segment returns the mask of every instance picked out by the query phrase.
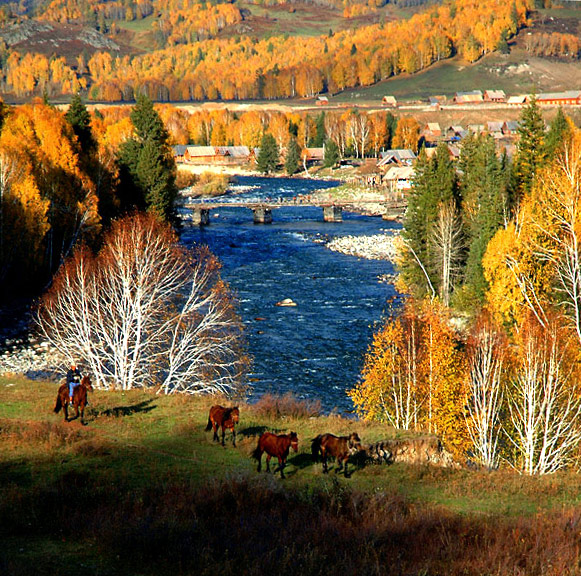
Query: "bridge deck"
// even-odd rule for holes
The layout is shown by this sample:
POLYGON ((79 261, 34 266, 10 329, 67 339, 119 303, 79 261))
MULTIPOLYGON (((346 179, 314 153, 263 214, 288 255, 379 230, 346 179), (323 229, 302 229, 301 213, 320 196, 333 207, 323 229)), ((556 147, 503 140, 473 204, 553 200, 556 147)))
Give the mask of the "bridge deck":
POLYGON ((269 201, 271 200, 259 201, 235 202, 231 201, 207 202, 189 202, 185 204, 185 208, 193 209, 233 208, 237 207, 253 209, 258 208, 266 208, 273 209, 285 207, 319 207, 321 208, 333 206, 344 208, 351 206, 365 204, 380 204, 390 208, 405 208, 408 203, 404 200, 370 200, 348 201, 337 201, 321 200, 317 201, 309 200, 298 200, 293 200, 269 201))

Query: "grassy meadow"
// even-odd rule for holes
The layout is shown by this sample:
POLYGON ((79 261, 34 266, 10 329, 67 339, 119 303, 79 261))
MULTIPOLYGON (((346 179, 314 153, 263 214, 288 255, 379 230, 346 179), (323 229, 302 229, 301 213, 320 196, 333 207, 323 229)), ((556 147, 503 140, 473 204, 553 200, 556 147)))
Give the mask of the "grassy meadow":
POLYGON ((242 404, 236 449, 227 436, 225 448, 212 441, 212 433, 204 430, 212 398, 162 397, 144 391, 91 393, 86 427, 77 422, 66 423, 52 411, 58 385, 5 376, 0 379, 0 574, 102 575, 225 574, 384 574, 389 575, 580 574, 581 508, 578 475, 572 472, 530 479, 508 470, 491 473, 467 469, 451 470, 427 466, 350 464, 353 473, 348 479, 331 471, 327 476, 310 457, 310 439, 323 432, 345 434, 356 429, 364 443, 398 436, 395 430, 385 426, 344 419, 334 415, 318 417, 316 405, 269 397, 253 405, 242 404), (283 481, 278 474, 256 473, 256 463, 250 456, 259 434, 266 430, 299 433, 299 453, 291 453, 283 481))

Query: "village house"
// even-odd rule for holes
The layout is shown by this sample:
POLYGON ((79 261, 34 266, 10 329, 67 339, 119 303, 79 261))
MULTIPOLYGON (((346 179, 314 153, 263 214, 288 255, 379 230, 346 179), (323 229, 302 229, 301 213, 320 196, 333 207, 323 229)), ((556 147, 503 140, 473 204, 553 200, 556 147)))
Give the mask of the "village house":
POLYGON ((244 146, 187 146, 183 156, 185 162, 192 164, 203 165, 220 165, 243 164, 250 160, 251 153, 248 147, 244 146))
POLYGON ((394 96, 388 95, 389 96, 384 96, 382 99, 382 105, 385 106, 393 108, 397 108, 398 104, 396 99, 394 96))
POLYGON ((504 137, 503 130, 503 122, 493 121, 488 121, 486 124, 486 131, 495 139, 499 139, 504 137))
POLYGON ((543 93, 538 95, 536 99, 538 106, 574 106, 581 105, 581 91, 577 90, 572 90, 570 91, 551 93, 543 93))
POLYGON ((478 104, 483 102, 483 95, 482 91, 478 90, 463 92, 457 92, 454 97, 453 101, 457 104, 478 104))
POLYGON ((527 101, 527 96, 525 95, 520 95, 518 96, 512 96, 508 98, 507 103, 510 106, 523 106, 527 101))
POLYGON ((485 102, 502 103, 506 102, 506 93, 502 90, 485 90, 484 93, 483 98, 485 102))
POLYGON ((415 173, 414 168, 409 166, 391 166, 382 178, 382 184, 387 187, 392 194, 396 197, 403 197, 412 188, 412 184, 415 173))
POLYGON ((187 149, 187 145, 176 145, 172 147, 173 151, 174 159, 176 163, 180 163, 184 162, 184 156, 187 149))
POLYGON ((325 147, 305 147, 302 152, 302 160, 308 164, 306 165, 321 164, 324 160, 324 155, 325 147))
POLYGON ((381 157, 377 163, 377 167, 386 167, 391 165, 410 166, 414 163, 417 157, 413 151, 409 149, 394 149, 392 150, 382 151, 380 154, 381 157))
POLYGON ((321 106, 325 106, 329 104, 329 100, 327 96, 317 96, 316 101, 316 105, 321 106))
POLYGON ((426 125, 423 131, 423 137, 427 143, 434 143, 438 141, 442 136, 442 130, 440 124, 436 122, 431 122, 426 125))
POLYGON ((442 105, 446 104, 448 98, 444 95, 437 95, 435 96, 430 96, 428 99, 429 105, 434 108, 439 109, 441 105, 442 105))
POLYGON ((467 133, 465 129, 460 125, 452 125, 445 130, 444 137, 445 140, 451 142, 456 142, 460 141, 465 137, 467 133))
POLYGON ((502 130, 504 137, 510 137, 515 136, 518 132, 519 122, 520 121, 517 120, 513 121, 506 121, 503 123, 502 130))

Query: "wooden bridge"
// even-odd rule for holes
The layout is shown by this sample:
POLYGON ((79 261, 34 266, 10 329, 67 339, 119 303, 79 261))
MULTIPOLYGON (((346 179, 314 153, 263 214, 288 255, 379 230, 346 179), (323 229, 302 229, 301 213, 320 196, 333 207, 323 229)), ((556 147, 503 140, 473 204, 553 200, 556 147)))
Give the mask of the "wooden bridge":
POLYGON ((221 208, 243 208, 250 209, 253 213, 253 220, 255 224, 265 224, 272 223, 272 211, 279 208, 320 207, 323 211, 323 221, 328 222, 342 222, 342 214, 343 210, 366 204, 384 205, 386 209, 383 219, 395 219, 402 216, 408 203, 403 199, 346 201, 335 201, 320 199, 312 199, 299 196, 295 198, 271 200, 238 202, 230 201, 204 202, 194 202, 190 201, 185 204, 185 208, 192 210, 192 220, 194 224, 204 226, 210 224, 210 210, 221 208))

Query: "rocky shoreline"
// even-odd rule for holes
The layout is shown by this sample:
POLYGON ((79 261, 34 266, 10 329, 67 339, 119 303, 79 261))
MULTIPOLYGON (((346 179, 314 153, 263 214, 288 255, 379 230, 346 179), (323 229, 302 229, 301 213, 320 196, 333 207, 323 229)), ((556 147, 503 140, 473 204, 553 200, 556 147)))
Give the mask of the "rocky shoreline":
POLYGON ((396 231, 390 231, 390 233, 386 233, 367 236, 346 236, 338 237, 326 243, 326 247, 333 251, 366 259, 387 260, 394 263, 397 255, 396 243, 400 233, 396 231))

